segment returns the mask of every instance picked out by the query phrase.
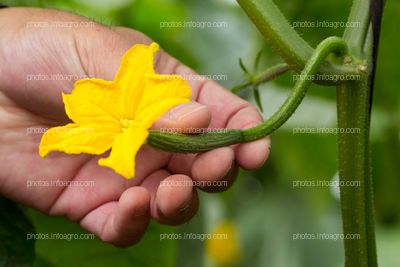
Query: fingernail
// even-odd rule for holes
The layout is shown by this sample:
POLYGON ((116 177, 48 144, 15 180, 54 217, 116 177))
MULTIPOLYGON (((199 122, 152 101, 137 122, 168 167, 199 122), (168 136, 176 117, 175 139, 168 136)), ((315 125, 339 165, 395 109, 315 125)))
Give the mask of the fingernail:
POLYGON ((167 119, 177 121, 183 120, 184 118, 193 114, 200 111, 201 110, 206 109, 206 106, 200 104, 196 102, 191 102, 189 103, 177 106, 171 109, 167 114, 167 119))

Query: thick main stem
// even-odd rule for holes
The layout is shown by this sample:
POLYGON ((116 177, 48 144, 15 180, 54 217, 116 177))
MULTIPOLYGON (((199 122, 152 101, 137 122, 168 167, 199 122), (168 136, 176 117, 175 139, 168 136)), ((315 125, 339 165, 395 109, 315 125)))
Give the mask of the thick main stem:
POLYGON ((345 267, 377 267, 377 261, 374 220, 373 190, 371 172, 371 157, 369 137, 372 86, 373 62, 371 52, 364 53, 363 48, 372 46, 372 38, 367 38, 366 31, 369 24, 369 0, 354 0, 349 21, 362 21, 362 26, 359 30, 348 28, 344 34, 344 39, 348 42, 351 53, 368 61, 368 71, 362 75, 360 80, 343 83, 337 87, 337 99, 338 127, 342 129, 355 128, 359 131, 354 134, 345 133, 351 131, 339 131, 338 137, 339 155, 339 175, 341 183, 340 191, 343 226, 345 253, 345 267))
POLYGON ((369 112, 370 102, 368 74, 359 81, 355 82, 348 82, 342 85, 338 86, 337 93, 338 121, 338 128, 343 129, 355 128, 355 131, 339 131, 338 137, 339 153, 339 173, 341 184, 340 190, 343 227, 345 251, 345 267, 370 267, 377 266, 377 262, 374 227, 374 217, 372 183, 370 161, 369 135, 370 119, 369 112), (345 132, 357 132, 351 134, 345 132))

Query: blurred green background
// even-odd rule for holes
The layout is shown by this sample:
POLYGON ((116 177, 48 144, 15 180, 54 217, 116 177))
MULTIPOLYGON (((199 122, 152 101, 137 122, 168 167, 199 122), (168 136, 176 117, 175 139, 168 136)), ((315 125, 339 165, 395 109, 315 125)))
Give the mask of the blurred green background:
MULTIPOLYGON (((201 194, 201 208, 195 218, 185 225, 177 228, 163 226, 153 223, 140 244, 127 249, 118 249, 97 240, 37 240, 35 267, 106 266, 149 266, 208 267, 219 266, 224 258, 227 266, 262 267, 334 267, 343 266, 344 258, 342 240, 293 240, 294 234, 341 233, 340 207, 336 189, 328 187, 293 187, 293 181, 332 180, 337 176, 337 153, 336 136, 332 134, 293 134, 293 127, 336 127, 335 89, 313 86, 297 112, 273 137, 272 153, 269 160, 262 169, 254 172, 242 171, 235 185, 227 192, 220 194, 201 194), (223 222, 228 222, 237 240, 232 239, 215 243, 196 240, 160 240, 160 233, 210 233, 223 222)), ((229 88, 242 82, 242 74, 238 62, 239 57, 250 67, 253 63, 257 52, 263 49, 261 65, 267 67, 281 61, 267 45, 234 0, 89 0, 13 1, 1 1, 12 6, 33 6, 69 10, 110 26, 127 26, 144 32, 156 41, 167 51, 202 74, 226 75, 227 79, 218 81, 229 88), (197 21, 218 21, 226 22, 227 27, 213 28, 159 28, 162 21, 170 22, 197 21)), ((377 242, 380 267, 400 267, 400 227, 399 223, 400 207, 400 92, 398 82, 400 67, 398 60, 400 56, 398 27, 400 10, 400 1, 387 1, 384 17, 373 110, 371 134, 377 229, 377 242)), ((277 3, 290 21, 346 21, 351 0, 288 0, 277 3)), ((265 119, 281 104, 293 84, 290 73, 273 82, 260 86, 265 119)), ((47 217, 29 209, 28 213, 38 233, 77 233, 82 232, 78 226, 60 218, 47 217)), ((341 35, 344 29, 340 28, 296 28, 313 47, 326 36, 341 35)), ((246 90, 241 96, 253 101, 250 93, 246 90)))

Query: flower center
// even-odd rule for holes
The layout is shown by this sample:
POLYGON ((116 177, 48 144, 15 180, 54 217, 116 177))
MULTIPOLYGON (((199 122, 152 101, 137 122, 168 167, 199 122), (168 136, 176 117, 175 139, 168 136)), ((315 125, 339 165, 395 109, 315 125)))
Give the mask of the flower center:
POLYGON ((130 127, 132 124, 133 126, 134 120, 128 119, 120 119, 120 120, 122 127, 122 131, 124 131, 130 127))

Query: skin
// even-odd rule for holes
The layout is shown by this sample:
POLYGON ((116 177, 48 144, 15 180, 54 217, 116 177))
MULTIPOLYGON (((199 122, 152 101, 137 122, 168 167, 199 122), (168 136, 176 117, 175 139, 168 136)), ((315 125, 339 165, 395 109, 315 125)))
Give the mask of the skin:
MULTIPOLYGON (((120 60, 125 51, 137 43, 151 44, 151 40, 141 33, 127 28, 110 28, 91 22, 91 27, 33 27, 31 22, 89 22, 84 18, 68 13, 52 10, 28 8, 8 8, 0 10, 0 159, 2 166, 0 172, 0 194, 13 200, 51 215, 60 215, 79 223, 84 229, 95 234, 102 240, 122 248, 138 242, 145 231, 151 218, 163 224, 176 225, 184 223, 194 216, 199 206, 197 189, 209 192, 225 191, 233 182, 237 174, 238 166, 249 170, 258 168, 263 165, 269 154, 270 140, 266 138, 250 143, 227 147, 200 154, 173 154, 155 150, 144 144, 136 158, 136 179, 125 180, 110 169, 98 166, 98 156, 84 155, 71 155, 55 152, 43 159, 38 155, 38 146, 42 133, 27 133, 27 127, 49 127, 69 123, 61 99, 61 92, 71 92, 75 80, 89 76, 112 80, 119 66, 120 60), (28 182, 35 180, 94 181, 94 186, 27 186, 28 182), (191 185, 193 181, 199 182, 226 180, 229 186, 197 188, 191 185), (49 79, 35 80, 27 78, 31 75, 75 75, 72 79, 49 79), (186 186, 176 186, 176 181, 185 182, 186 186)), ((170 127, 185 129, 193 127, 234 128, 247 128, 260 123, 262 118, 255 107, 229 92, 213 81, 188 80, 193 92, 193 102, 173 108, 155 123, 153 128, 170 127)), ((193 71, 162 51, 155 56, 156 72, 165 74, 196 75, 193 71)))

